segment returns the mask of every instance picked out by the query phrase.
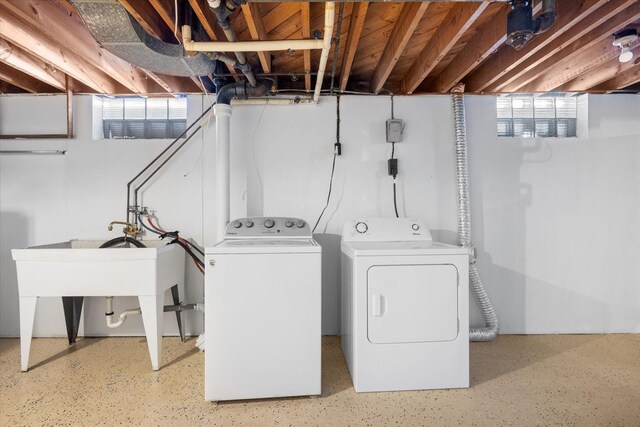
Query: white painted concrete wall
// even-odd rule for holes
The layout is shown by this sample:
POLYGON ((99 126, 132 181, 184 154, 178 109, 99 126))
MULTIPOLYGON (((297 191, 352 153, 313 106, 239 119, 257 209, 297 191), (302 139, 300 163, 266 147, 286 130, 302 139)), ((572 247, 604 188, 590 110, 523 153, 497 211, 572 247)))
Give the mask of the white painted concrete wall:
MULTIPOLYGON (((473 226, 481 273, 498 312, 503 333, 612 332, 640 332, 640 231, 640 119, 640 96, 590 96, 589 101, 589 127, 579 139, 537 141, 497 139, 494 97, 468 97, 467 110, 471 173, 473 226)), ((0 156, 0 336, 17 336, 16 279, 9 249, 76 238, 112 236, 105 229, 109 221, 123 217, 126 181, 167 144, 159 141, 93 141, 90 97, 76 97, 76 139, 69 141, 2 141, 1 149, 67 148, 67 157, 0 156)), ((335 136, 335 99, 326 98, 319 106, 246 106, 235 108, 232 120, 232 215, 297 215, 313 224, 325 202, 335 136)), ((323 332, 335 335, 339 326, 339 236, 343 222, 354 217, 392 216, 392 185, 385 168, 390 148, 384 141, 384 122, 390 115, 389 97, 345 97, 341 98, 343 156, 338 157, 332 201, 315 235, 323 245, 323 332)), ((395 148, 400 162, 399 205, 402 214, 427 219, 438 239, 455 243, 456 215, 452 112, 449 96, 396 97, 395 116, 406 121, 405 141, 395 148)), ((214 198, 212 179, 204 172, 214 164, 212 127, 187 147, 144 195, 144 204, 158 210, 163 225, 202 241, 204 201, 214 198)), ((0 127, 3 133, 32 131, 29 118, 58 102, 57 112, 65 106, 62 98, 0 97, 0 127)), ((64 335, 64 323, 59 300, 40 301, 35 329, 37 335, 64 335)), ((103 325, 103 302, 93 298, 85 307, 84 334, 99 335, 110 333, 103 325)), ((189 263, 186 300, 202 301, 202 280, 189 263)), ((44 132, 60 125, 60 119, 52 114, 37 121, 44 132)), ((142 334, 142 322, 133 318, 118 334, 142 334)), ((198 116, 205 101, 200 97, 190 97, 190 117, 198 116)), ((190 333, 201 332, 201 317, 191 313, 187 322, 190 333)), ((116 310, 135 305, 135 299, 117 301, 116 310)), ((175 332, 173 317, 167 315, 167 331, 175 332)), ((479 323, 478 309, 472 306, 472 322, 479 323)))

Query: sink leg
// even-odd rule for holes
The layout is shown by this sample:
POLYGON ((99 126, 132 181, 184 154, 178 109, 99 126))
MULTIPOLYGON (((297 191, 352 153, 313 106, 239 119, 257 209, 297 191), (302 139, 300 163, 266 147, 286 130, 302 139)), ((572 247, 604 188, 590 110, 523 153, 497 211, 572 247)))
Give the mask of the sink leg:
POLYGON ((37 297, 19 297, 20 332, 21 354, 21 371, 27 371, 28 369, 29 355, 34 323, 37 297))
POLYGON ((84 297, 62 297, 67 333, 69 344, 75 343, 78 333, 84 297))
MULTIPOLYGON (((184 343, 185 341, 184 331, 182 323, 182 312, 179 310, 175 312, 177 320, 177 323, 181 341, 184 343)), ((174 305, 180 305, 179 290, 178 286, 177 284, 171 287, 171 291, 174 305)))
POLYGON ((158 370, 161 357, 161 345, 163 326, 164 304, 164 295, 162 293, 158 295, 138 296, 144 327, 153 370, 158 370))

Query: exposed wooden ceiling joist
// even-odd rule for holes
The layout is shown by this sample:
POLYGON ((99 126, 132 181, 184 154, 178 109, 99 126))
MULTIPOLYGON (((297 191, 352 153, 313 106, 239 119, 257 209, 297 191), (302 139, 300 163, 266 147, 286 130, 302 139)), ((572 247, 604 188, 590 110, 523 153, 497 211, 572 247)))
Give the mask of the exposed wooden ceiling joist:
MULTIPOLYGON (((635 0, 612 0, 597 11, 588 16, 577 25, 560 35, 553 43, 548 44, 532 55, 516 67, 508 74, 504 76, 486 88, 486 92, 496 92, 500 91, 528 72, 547 61, 557 61, 557 59, 551 59, 569 45, 577 41, 583 44, 595 39, 609 36, 622 27, 619 21, 627 7, 634 5, 640 10, 640 4, 635 0)), ((561 56, 571 55, 572 50, 566 50, 561 56)))
POLYGON ((464 3, 453 5, 445 20, 445 24, 439 28, 436 34, 425 47, 419 55, 403 80, 402 88, 405 93, 413 93, 418 87, 463 35, 488 7, 490 3, 488 1, 480 3, 464 3))
MULTIPOLYGON (((640 4, 637 0, 632 2, 631 6, 611 17, 599 26, 585 34, 581 37, 570 44, 564 45, 558 54, 546 60, 536 63, 532 68, 515 79, 501 89, 504 92, 513 92, 518 91, 545 74, 545 81, 554 78, 552 72, 562 72, 558 67, 559 64, 575 59, 575 61, 586 63, 593 59, 592 52, 588 51, 595 45, 600 44, 606 50, 608 46, 603 40, 608 40, 610 44, 613 39, 611 35, 640 18, 640 4)), ((566 66, 565 69, 571 68, 571 66, 566 66)))
POLYGON ((359 2, 354 4, 353 8, 346 42, 345 43, 343 58, 341 67, 340 88, 341 92, 345 90, 347 85, 361 33, 364 25, 369 4, 368 2, 359 2))
MULTIPOLYGON (((152 93, 163 92, 142 70, 126 62, 105 50, 97 43, 87 28, 63 12, 61 8, 50 2, 46 1, 37 2, 33 0, 26 0, 18 2, 6 2, 1 5, 31 26, 31 38, 35 36, 33 28, 37 28, 38 41, 47 38, 47 43, 62 60, 67 58, 80 68, 76 74, 66 72, 76 80, 83 81, 78 74, 91 74, 96 82, 113 80, 126 89, 117 89, 121 92, 106 92, 110 93, 152 93)), ((21 47, 39 56, 41 51, 37 44, 21 47)), ((50 61, 55 67, 62 68, 57 63, 50 61)), ((84 81, 88 85, 99 91, 96 87, 84 81)), ((16 45, 20 41, 12 40, 16 45)), ((14 21, 12 25, 18 24, 14 21)))
POLYGON ((118 0, 119 2, 138 23, 151 35, 160 40, 164 41, 175 40, 173 33, 153 7, 148 1, 132 0, 118 0))
POLYGON ((218 36, 219 32, 219 28, 217 26, 215 17, 213 13, 210 9, 206 0, 188 0, 190 5, 211 41, 216 41, 220 39, 226 40, 226 38, 218 36))
POLYGON ((605 92, 623 89, 640 82, 640 62, 636 61, 637 63, 626 70, 626 71, 619 73, 614 77, 604 82, 589 88, 592 92, 605 92))
POLYGON ((482 92, 490 85, 511 71, 541 49, 553 42, 562 34, 607 3, 607 0, 582 0, 578 1, 557 1, 557 13, 558 17, 552 27, 546 32, 535 37, 521 50, 517 50, 505 45, 469 75, 465 80, 467 90, 473 92, 482 92))
POLYGON ((506 22, 507 16, 510 10, 510 6, 504 5, 490 21, 478 29, 478 33, 451 62, 440 74, 436 76, 429 82, 428 91, 433 92, 448 92, 459 82, 499 48, 506 40, 506 22))
POLYGON ((406 46, 423 16, 429 6, 429 2, 419 2, 415 3, 408 3, 403 5, 398 20, 396 21, 371 79, 370 88, 372 92, 377 93, 381 91, 384 85, 403 52, 406 46))
POLYGON ((61 91, 57 88, 45 83, 40 80, 29 75, 4 63, 0 63, 0 80, 22 89, 30 93, 60 93, 61 91))
POLYGON ((586 73, 590 73, 595 68, 612 60, 617 58, 620 54, 620 50, 612 45, 612 37, 600 40, 586 49, 581 50, 580 55, 572 56, 560 60, 553 66, 535 80, 520 88, 519 91, 524 93, 547 92, 553 90, 559 90, 560 87, 586 73))
POLYGON ((147 0, 156 11, 160 17, 170 29, 173 36, 174 36, 175 40, 179 42, 182 39, 181 30, 176 24, 175 19, 175 2, 172 0, 147 0))
MULTIPOLYGON (((613 78, 618 75, 627 71, 636 65, 633 61, 626 63, 620 63, 617 57, 613 57, 607 62, 599 65, 582 74, 574 79, 556 88, 556 90, 563 92, 574 92, 585 91, 604 82, 613 78)), ((633 50, 636 59, 640 53, 640 45, 637 45, 633 50)))
MULTIPOLYGON (((308 2, 301 2, 300 7, 302 26, 302 38, 307 39, 311 37, 310 22, 310 6, 308 2)), ((311 50, 304 50, 303 55, 305 78, 305 89, 308 93, 311 89, 311 50)))
POLYGON ((0 36, 19 46, 24 50, 59 69, 65 73, 84 83, 97 92, 104 93, 124 93, 129 92, 125 87, 115 81, 105 72, 96 68, 83 57, 75 52, 65 48, 56 42, 43 36, 42 33, 19 19, 0 4, 0 36))
MULTIPOLYGON (((257 4, 253 3, 247 3, 242 5, 242 11, 248 28, 253 40, 268 40, 262 16, 257 4)), ((271 72, 271 56, 270 52, 262 51, 257 53, 264 72, 269 73, 271 72)))
POLYGON ((0 56, 0 62, 31 76, 61 91, 65 91, 66 89, 64 74, 45 62, 32 56, 18 47, 0 38, 0 49, 3 53, 0 56))

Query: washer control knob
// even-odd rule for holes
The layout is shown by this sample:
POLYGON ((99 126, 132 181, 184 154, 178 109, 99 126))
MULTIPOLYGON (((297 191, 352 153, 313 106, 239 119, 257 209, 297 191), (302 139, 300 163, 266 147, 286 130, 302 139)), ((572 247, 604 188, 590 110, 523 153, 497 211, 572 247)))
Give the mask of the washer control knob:
POLYGON ((305 225, 305 221, 301 220, 300 220, 296 222, 296 226, 299 228, 303 228, 305 225))
POLYGON ((234 221, 232 224, 233 227, 237 229, 240 228, 241 228, 242 224, 240 221, 234 221))
POLYGON ((421 227, 417 224, 413 224, 412 227, 412 228, 414 231, 418 231, 420 228, 421 227))
POLYGON ((248 228, 252 228, 254 226, 254 222, 250 220, 246 221, 245 222, 245 226, 248 228))
POLYGON ((266 219, 264 222, 264 226, 269 229, 273 227, 274 227, 275 223, 273 219, 266 219))
POLYGON ((362 234, 367 232, 368 231, 368 227, 366 223, 362 222, 358 222, 355 226, 355 228, 357 232, 362 234))
POLYGON ((290 228, 293 227, 294 223, 290 220, 286 220, 288 221, 285 221, 285 226, 286 228, 290 228))

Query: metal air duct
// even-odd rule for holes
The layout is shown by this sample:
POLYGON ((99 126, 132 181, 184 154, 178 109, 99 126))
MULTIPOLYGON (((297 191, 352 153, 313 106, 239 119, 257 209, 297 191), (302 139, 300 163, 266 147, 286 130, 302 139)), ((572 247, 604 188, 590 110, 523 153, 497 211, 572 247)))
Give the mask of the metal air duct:
POLYGON ((126 10, 117 0, 69 0, 73 5, 96 40, 107 50, 122 59, 141 68, 157 73, 176 76, 205 76, 211 74, 215 68, 215 63, 202 53, 191 56, 187 56, 182 46, 161 41, 149 35, 142 27, 126 10))

